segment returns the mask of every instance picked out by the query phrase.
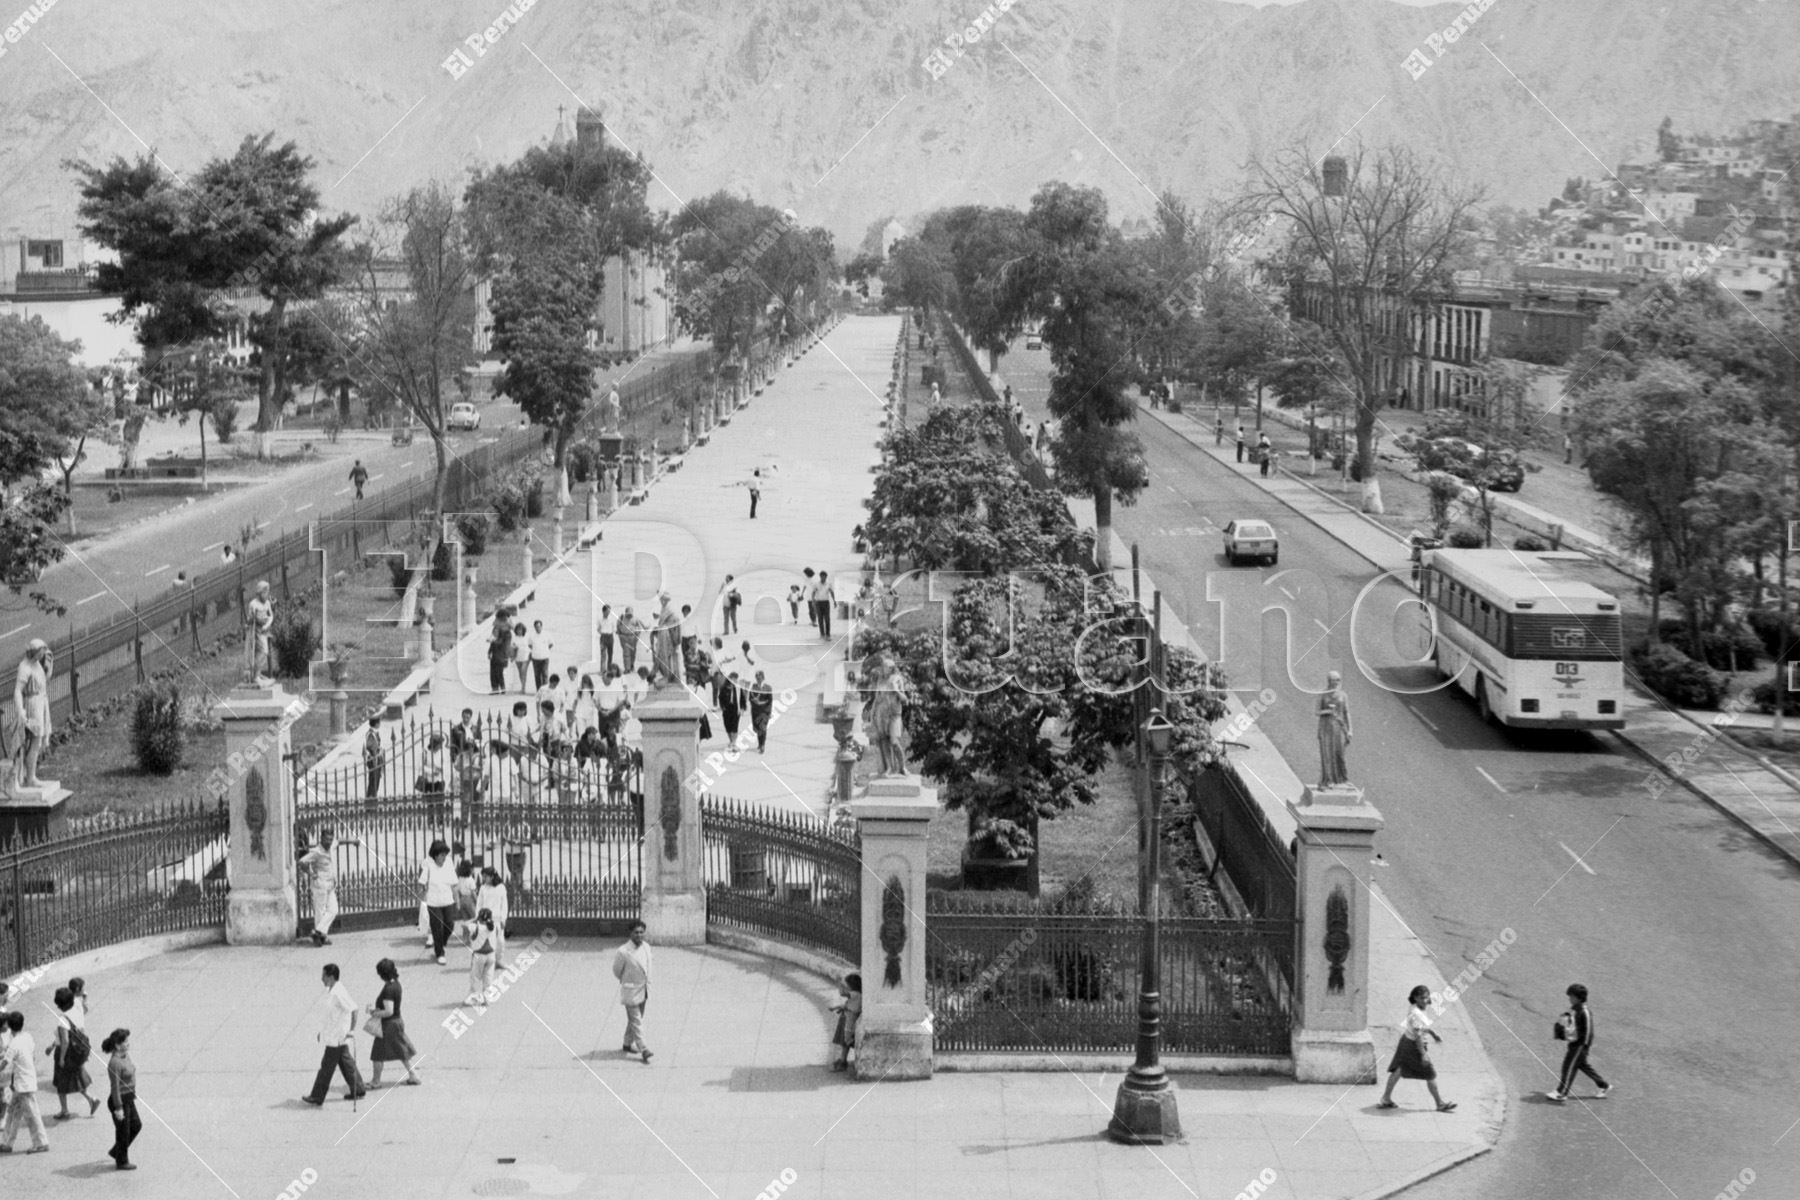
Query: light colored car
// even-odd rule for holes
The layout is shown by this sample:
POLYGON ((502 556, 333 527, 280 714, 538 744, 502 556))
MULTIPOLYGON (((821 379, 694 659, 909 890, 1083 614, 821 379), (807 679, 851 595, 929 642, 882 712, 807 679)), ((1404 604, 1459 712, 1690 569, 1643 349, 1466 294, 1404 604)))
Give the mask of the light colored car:
POLYGON ((1026 339, 1026 350, 1041 350, 1043 346, 1041 334, 1034 332, 1029 334, 1026 339))
POLYGON ((1237 519, 1230 522, 1224 529, 1224 551, 1229 564, 1236 565, 1245 558, 1264 558, 1271 566, 1278 562, 1279 549, 1277 532, 1266 521, 1237 519))
POLYGON ((467 402, 457 402, 451 409, 447 419, 447 427, 451 430, 478 430, 480 423, 480 415, 474 404, 467 402))

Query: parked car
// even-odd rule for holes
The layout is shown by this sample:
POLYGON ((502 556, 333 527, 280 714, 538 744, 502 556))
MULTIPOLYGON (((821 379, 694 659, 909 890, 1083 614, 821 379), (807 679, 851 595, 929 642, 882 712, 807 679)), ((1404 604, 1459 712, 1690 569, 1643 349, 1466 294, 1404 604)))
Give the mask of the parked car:
POLYGON ((1224 551, 1229 564, 1236 565, 1244 558, 1264 558, 1271 565, 1277 564, 1279 554, 1278 535, 1270 524, 1261 520, 1234 519, 1224 529, 1224 551))
POLYGON ((480 415, 474 404, 467 402, 458 402, 452 406, 447 419, 447 428, 451 430, 478 430, 480 423, 480 415))
POLYGON ((1401 449, 1416 456, 1427 471, 1442 470, 1471 483, 1479 483, 1485 477, 1489 491, 1514 493, 1521 490, 1527 468, 1510 450, 1496 452, 1496 463, 1490 471, 1485 464, 1487 453, 1481 446, 1462 438, 1451 436, 1428 438, 1418 435, 1403 435, 1395 441, 1401 449))

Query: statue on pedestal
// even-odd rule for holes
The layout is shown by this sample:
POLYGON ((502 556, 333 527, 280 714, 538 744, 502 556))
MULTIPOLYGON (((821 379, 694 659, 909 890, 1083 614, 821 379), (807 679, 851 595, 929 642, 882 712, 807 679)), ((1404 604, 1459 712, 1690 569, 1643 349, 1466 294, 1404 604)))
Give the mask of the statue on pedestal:
POLYGON ((617 434, 622 413, 621 399, 616 386, 610 389, 601 406, 600 422, 602 434, 617 434))
POLYGON ((878 656, 870 665, 865 692, 867 696, 863 713, 865 731, 871 744, 880 754, 880 775, 905 775, 907 771, 904 751, 905 731, 903 723, 905 678, 886 656, 878 656))
POLYGON ((1321 766, 1319 787, 1326 788, 1348 785, 1347 748, 1352 736, 1350 712, 1340 673, 1333 671, 1327 674, 1327 690, 1319 698, 1316 709, 1321 766))
POLYGON ((14 788, 39 788, 47 786, 37 775, 38 760, 52 730, 48 684, 52 668, 51 650, 43 640, 34 638, 30 642, 17 670, 14 697, 14 711, 23 735, 18 747, 19 765, 14 774, 14 788))
POLYGON ((245 659, 244 683, 264 687, 273 674, 271 650, 271 637, 274 615, 269 584, 267 580, 258 582, 253 598, 248 601, 245 608, 245 659))

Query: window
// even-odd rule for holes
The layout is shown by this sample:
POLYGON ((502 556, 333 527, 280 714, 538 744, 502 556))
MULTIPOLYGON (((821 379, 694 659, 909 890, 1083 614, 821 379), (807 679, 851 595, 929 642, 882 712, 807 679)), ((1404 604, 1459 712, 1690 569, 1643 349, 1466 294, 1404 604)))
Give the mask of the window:
POLYGON ((47 270, 61 269, 64 263, 63 254, 63 243, 59 240, 31 240, 26 243, 26 258, 41 260, 37 269, 47 270))

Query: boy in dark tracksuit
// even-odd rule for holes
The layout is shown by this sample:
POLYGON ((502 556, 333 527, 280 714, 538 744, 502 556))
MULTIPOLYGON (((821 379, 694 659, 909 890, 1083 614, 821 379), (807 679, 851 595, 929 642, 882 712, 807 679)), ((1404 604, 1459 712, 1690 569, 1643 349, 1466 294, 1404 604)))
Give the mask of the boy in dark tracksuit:
POLYGON ((1568 1041, 1557 1089, 1546 1094, 1551 1102, 1562 1103, 1568 1098, 1577 1073, 1585 1074, 1595 1083, 1602 1098, 1608 1095, 1611 1087, 1588 1062, 1588 1054, 1594 1039, 1594 1026, 1591 1010, 1587 1007, 1588 989, 1582 984, 1573 984, 1567 990, 1570 1008, 1555 1025, 1555 1037, 1568 1041))

